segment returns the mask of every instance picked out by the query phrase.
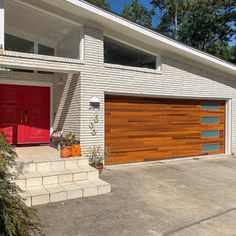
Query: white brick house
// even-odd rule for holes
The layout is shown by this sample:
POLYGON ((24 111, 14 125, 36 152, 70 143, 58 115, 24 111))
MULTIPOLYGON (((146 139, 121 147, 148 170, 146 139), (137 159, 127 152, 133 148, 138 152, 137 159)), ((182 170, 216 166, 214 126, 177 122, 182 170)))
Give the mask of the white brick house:
MULTIPOLYGON (((1 99, 7 103, 0 102, 2 117, 0 121, 0 127, 12 144, 47 142, 49 133, 56 129, 62 129, 65 133, 70 131, 75 132, 80 142, 83 151, 92 145, 109 146, 114 153, 114 160, 106 164, 111 164, 210 154, 230 154, 236 150, 236 66, 200 51, 182 44, 124 19, 116 15, 79 0, 0 0, 0 68, 0 90, 9 92, 9 97, 2 92, 1 99), (43 88, 48 87, 49 99, 43 100, 36 100, 35 117, 34 124, 29 124, 33 119, 32 110, 35 96, 29 97, 34 93, 34 87, 43 88), (142 121, 132 121, 132 115, 128 114, 124 107, 129 107, 131 112, 139 112, 138 117, 143 117, 142 121), (131 55, 127 63, 118 58, 128 56, 125 49, 138 57, 137 61, 131 61, 131 55), (90 100, 93 96, 100 99, 100 109, 91 107, 90 100), (19 94, 24 94, 32 103, 17 100, 19 94), (156 110, 152 114, 146 109, 154 101, 156 110), (166 113, 160 113, 159 104, 167 106, 166 113), (178 127, 170 126, 179 123, 183 112, 182 117, 187 116, 178 127), (142 126, 142 122, 148 122, 146 116, 153 116, 147 125, 142 126), (161 124, 154 123, 162 118, 168 122, 161 124), (145 104, 144 108, 135 110, 139 104, 145 104), (113 60, 114 53, 122 53, 113 60), (120 112, 121 119, 115 116, 120 112), (191 123, 188 131, 185 127, 191 123), (103 51, 108 49, 108 59, 107 54, 103 51), (7 116, 10 120, 4 120, 7 116), (171 116, 172 120, 167 119, 171 116)), ((38 88, 39 96, 43 96, 38 88)))

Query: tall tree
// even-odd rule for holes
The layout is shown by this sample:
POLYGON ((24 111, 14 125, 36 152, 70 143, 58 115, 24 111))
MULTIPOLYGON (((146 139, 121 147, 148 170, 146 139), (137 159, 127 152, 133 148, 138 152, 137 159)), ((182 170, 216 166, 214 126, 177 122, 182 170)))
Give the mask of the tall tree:
POLYGON ((88 2, 100 7, 105 9, 108 10, 110 9, 110 4, 106 2, 108 1, 104 0, 85 0, 88 2))
POLYGON ((236 0, 173 0, 152 0, 151 3, 162 13, 161 21, 157 28, 158 31, 183 42, 189 45, 205 51, 212 53, 225 59, 227 59, 226 53, 223 51, 227 48, 229 40, 236 35, 235 27, 236 23, 236 0))
POLYGON ((152 26, 152 22, 155 11, 153 10, 155 9, 154 7, 150 10, 141 4, 140 4, 138 0, 131 0, 133 1, 129 4, 125 4, 122 12, 122 16, 128 19, 146 27, 151 28, 152 26))

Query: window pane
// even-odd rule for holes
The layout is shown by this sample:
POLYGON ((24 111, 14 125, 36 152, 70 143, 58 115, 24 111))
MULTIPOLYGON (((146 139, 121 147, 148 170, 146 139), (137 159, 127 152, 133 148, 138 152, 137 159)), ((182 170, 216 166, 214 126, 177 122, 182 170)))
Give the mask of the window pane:
POLYGON ((69 30, 64 30, 65 33, 60 36, 60 40, 58 40, 57 47, 57 56, 62 57, 77 59, 81 58, 80 57, 80 32, 78 27, 75 27, 69 30))
POLYGON ((213 131, 202 131, 202 137, 205 138, 219 137, 219 131, 215 130, 211 130, 213 131))
POLYGON ((45 13, 36 9, 18 3, 18 1, 6 1, 5 10, 5 29, 6 33, 11 34, 19 38, 24 37, 22 38, 27 39, 26 42, 31 42, 25 46, 26 43, 14 44, 12 47, 12 39, 6 36, 6 45, 11 45, 6 48, 6 50, 23 52, 28 53, 34 53, 34 48, 32 42, 39 44, 39 49, 37 53, 41 54, 46 55, 70 58, 75 59, 80 59, 80 44, 82 35, 80 25, 63 19, 50 14, 45 13))
POLYGON ((51 48, 47 46, 40 44, 38 44, 38 54, 45 55, 54 56, 54 48, 51 48))
POLYGON ((215 151, 219 150, 219 144, 217 143, 215 144, 203 144, 201 147, 202 152, 215 151))
POLYGON ((202 117, 202 124, 219 124, 219 118, 217 117, 202 117))
POLYGON ((12 51, 22 52, 29 53, 34 53, 34 43, 30 41, 14 36, 13 35, 5 34, 5 50, 12 51))
POLYGON ((219 110, 219 105, 217 104, 202 104, 201 108, 204 110, 219 110))
POLYGON ((126 45, 109 38, 105 37, 104 40, 104 62, 107 63, 116 64, 134 67, 139 67, 143 68, 156 69, 156 56, 143 52, 139 50, 126 45))

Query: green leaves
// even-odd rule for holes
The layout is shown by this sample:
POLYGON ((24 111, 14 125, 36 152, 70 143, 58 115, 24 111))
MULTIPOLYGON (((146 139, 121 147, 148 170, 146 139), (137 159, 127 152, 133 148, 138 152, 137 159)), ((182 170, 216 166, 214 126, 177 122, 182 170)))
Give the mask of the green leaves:
MULTIPOLYGON (((145 27, 152 28, 153 26, 153 21, 154 17, 159 18, 158 22, 161 22, 154 27, 156 31, 173 38, 186 44, 214 55, 221 58, 235 63, 235 48, 228 45, 229 41, 236 40, 236 0, 150 0, 151 9, 149 9, 143 5, 137 0, 132 0, 130 4, 125 4, 122 12, 122 16, 145 27)), ((110 9, 110 5, 104 0, 86 0, 89 2, 99 6, 105 9, 110 9)))
POLYGON ((236 36, 235 23, 236 25, 236 0, 173 0, 154 0, 150 2, 156 7, 157 11, 160 11, 162 16, 159 24, 156 29, 160 32, 166 35, 177 39, 182 42, 199 49, 215 55, 224 59, 232 61, 229 56, 230 54, 225 51, 232 51, 228 44, 229 41, 236 36))
POLYGON ((154 14, 154 8, 153 8, 150 10, 149 10, 141 4, 140 4, 138 0, 131 0, 133 1, 129 4, 125 4, 124 7, 122 14, 122 16, 130 20, 146 27, 151 28, 152 26, 152 22, 154 14))
POLYGON ((100 7, 105 9, 108 10, 110 9, 110 4, 105 1, 107 0, 87 0, 87 2, 89 2, 100 7))
POLYGON ((39 226, 38 221, 35 210, 32 209, 26 206, 19 194, 20 190, 15 184, 10 181, 15 178, 14 174, 9 173, 9 168, 13 166, 17 157, 17 155, 13 147, 6 142, 1 133, 0 134, 0 236, 27 236, 33 233, 39 232, 38 227, 39 226))

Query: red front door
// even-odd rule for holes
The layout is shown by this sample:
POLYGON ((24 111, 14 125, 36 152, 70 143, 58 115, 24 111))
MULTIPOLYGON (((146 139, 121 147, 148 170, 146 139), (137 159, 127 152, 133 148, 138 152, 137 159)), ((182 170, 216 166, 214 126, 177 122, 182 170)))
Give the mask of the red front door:
POLYGON ((50 127, 50 87, 21 86, 15 85, 0 85, 0 132, 2 132, 4 136, 10 144, 19 144, 42 143, 49 143, 50 127))

